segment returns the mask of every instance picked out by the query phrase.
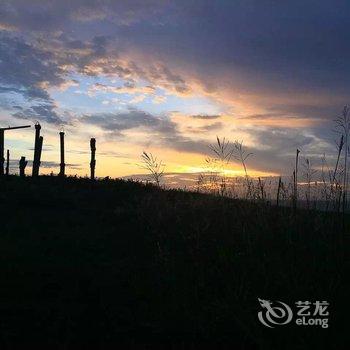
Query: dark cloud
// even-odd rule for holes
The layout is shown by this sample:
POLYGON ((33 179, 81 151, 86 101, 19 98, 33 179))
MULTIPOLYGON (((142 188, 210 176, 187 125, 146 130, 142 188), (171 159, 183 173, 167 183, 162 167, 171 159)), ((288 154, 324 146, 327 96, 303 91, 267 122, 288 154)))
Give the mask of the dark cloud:
MULTIPOLYGON (((48 168, 57 168, 59 171, 60 164, 59 162, 51 161, 41 161, 40 167, 47 169, 48 168)), ((19 169, 19 161, 14 160, 10 160, 10 168, 11 170, 15 170, 19 169)), ((82 168, 81 164, 73 163, 66 163, 66 167, 78 170, 82 168)), ((32 160, 28 160, 27 158, 28 163, 28 167, 32 167, 33 163, 32 160)))
MULTIPOLYGON (((52 161, 42 161, 40 165, 43 168, 55 168, 59 169, 60 163, 52 161)), ((78 170, 82 168, 81 164, 75 163, 66 163, 66 167, 72 169, 78 170)), ((29 165, 32 165, 32 162, 28 162, 29 165)))
POLYGON ((199 140, 194 140, 190 138, 182 136, 178 134, 176 135, 170 136, 162 140, 162 144, 167 147, 171 149, 173 149, 180 152, 193 153, 203 155, 204 158, 208 153, 209 147, 209 143, 205 141, 199 140))
POLYGON ((267 147, 275 150, 291 152, 297 148, 301 148, 310 144, 315 140, 314 137, 306 135, 302 132, 298 130, 279 128, 268 128, 259 130, 255 129, 250 131, 250 133, 254 138, 255 143, 263 147, 267 147))
POLYGON ((287 117, 285 113, 262 113, 260 114, 254 114, 238 118, 239 119, 259 120, 261 120, 263 121, 267 119, 272 119, 289 118, 299 118, 296 116, 289 116, 287 117))
POLYGON ((21 110, 12 114, 15 117, 20 119, 24 119, 34 121, 38 120, 39 121, 44 121, 48 123, 60 124, 64 123, 63 122, 54 110, 54 106, 52 104, 48 103, 47 104, 33 105, 31 107, 24 109, 21 110))
POLYGON ((290 128, 286 129, 281 127, 277 128, 260 128, 241 129, 249 133, 252 138, 252 142, 249 147, 245 146, 246 152, 254 154, 248 160, 249 167, 259 170, 277 173, 287 175, 292 173, 294 166, 296 149, 301 150, 300 158, 303 159, 307 158, 311 159, 314 164, 320 165, 323 155, 327 155, 326 156, 331 165, 334 161, 336 150, 335 146, 327 140, 321 138, 310 130, 303 128, 294 129, 290 128))
MULTIPOLYGON (((102 152, 98 150, 97 152, 98 156, 101 156, 113 158, 129 158, 130 156, 130 154, 123 153, 114 151, 102 152)), ((69 153, 83 155, 90 155, 91 151, 75 150, 68 150, 65 152, 69 153)))
POLYGON ((21 39, 16 37, 0 35, 0 93, 13 93, 23 97, 32 105, 25 109, 16 105, 16 100, 13 96, 14 101, 12 104, 19 111, 13 114, 16 117, 24 119, 35 119, 44 120, 48 122, 59 123, 60 119, 54 110, 54 102, 49 95, 46 89, 47 84, 52 86, 61 84, 65 81, 62 77, 63 72, 54 61, 52 54, 38 49, 33 46, 26 43, 21 39))
POLYGON ((218 115, 191 115, 190 117, 194 119, 201 119, 205 120, 218 119, 222 116, 218 115))
POLYGON ((194 133, 200 134, 208 132, 222 129, 223 125, 221 122, 216 122, 212 124, 202 125, 204 126, 198 126, 194 127, 190 126, 187 127, 187 131, 194 133))
POLYGON ((131 129, 140 127, 144 127, 154 129, 156 128, 166 132, 167 124, 172 125, 171 123, 156 117, 146 112, 140 110, 134 109, 127 110, 129 111, 118 113, 107 113, 92 115, 87 115, 83 117, 80 121, 86 123, 96 125, 107 131, 118 132, 131 129))
POLYGON ((6 90, 20 93, 29 99, 38 99, 51 101, 49 95, 41 85, 46 82, 52 85, 58 85, 63 83, 62 71, 54 61, 53 55, 48 52, 40 50, 18 38, 10 36, 0 35, 0 71, 1 69, 0 82, 2 91, 6 90))
POLYGON ((325 106, 322 102, 320 105, 314 104, 304 104, 296 103, 288 104, 290 103, 280 104, 276 104, 269 109, 273 112, 269 115, 274 116, 284 116, 288 118, 298 117, 313 118, 317 118, 322 119, 326 122, 327 120, 332 121, 337 114, 339 110, 342 110, 342 102, 346 103, 346 100, 342 101, 337 101, 333 102, 330 98, 330 100, 325 106))
POLYGON ((135 128, 142 128, 150 134, 147 142, 148 146, 153 145, 161 146, 183 152, 205 154, 208 147, 207 142, 196 141, 182 135, 178 129, 176 124, 166 117, 159 117, 140 110, 130 108, 128 111, 120 113, 109 113, 84 116, 79 122, 100 126, 108 134, 119 137, 123 137, 123 131, 129 130, 135 128))
POLYGON ((158 14, 167 4, 168 0, 148 0, 147 2, 139 0, 129 0, 126 2, 122 0, 101 0, 97 1, 91 0, 76 0, 72 1, 66 0, 53 0, 51 1, 33 0, 29 2, 26 0, 13 0, 13 1, 0 3, 1 24, 11 26, 25 30, 38 31, 56 31, 69 28, 77 22, 81 24, 92 22, 99 22, 105 20, 112 24, 127 25, 143 20, 147 20, 158 14))
MULTIPOLYGON (((42 161, 40 166, 44 168, 55 168, 59 169, 60 163, 52 161, 42 161)), ((66 167, 72 169, 78 170, 82 169, 82 165, 77 163, 66 163, 66 167)))

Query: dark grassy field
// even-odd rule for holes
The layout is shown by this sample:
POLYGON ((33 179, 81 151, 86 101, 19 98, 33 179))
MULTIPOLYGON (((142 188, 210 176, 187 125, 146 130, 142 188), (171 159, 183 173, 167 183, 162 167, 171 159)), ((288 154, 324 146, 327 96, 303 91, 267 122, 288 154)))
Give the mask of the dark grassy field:
POLYGON ((43 177, 37 179, 11 177, 0 180, 0 213, 1 217, 0 242, 1 257, 0 322, 0 349, 44 347, 48 349, 109 348, 159 348, 296 349, 345 349, 349 341, 349 237, 347 228, 342 228, 342 218, 336 213, 298 211, 295 216, 290 209, 194 193, 164 190, 131 182, 106 180, 92 182, 86 179, 43 177), (258 322, 257 313, 261 310, 257 298, 283 301, 291 305, 300 300, 327 300, 330 304, 329 328, 290 324, 270 329, 258 322))

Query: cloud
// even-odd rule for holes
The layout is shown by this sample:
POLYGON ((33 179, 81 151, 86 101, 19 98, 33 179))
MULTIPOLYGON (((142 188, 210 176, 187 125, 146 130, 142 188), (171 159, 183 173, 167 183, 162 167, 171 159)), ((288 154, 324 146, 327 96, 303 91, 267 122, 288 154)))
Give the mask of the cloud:
POLYGON ((0 31, 7 31, 12 32, 17 30, 15 26, 8 24, 4 23, 0 23, 0 31))
POLYGON ((99 127, 106 131, 113 132, 118 132, 135 128, 141 127, 154 129, 158 129, 164 131, 167 125, 172 125, 170 121, 152 115, 144 111, 139 110, 131 108, 129 110, 124 112, 118 113, 101 113, 93 115, 85 115, 79 122, 100 126, 99 127))
POLYGON ((96 92, 106 92, 118 94, 149 94, 153 95, 155 92, 155 87, 149 85, 145 86, 137 86, 128 82, 127 82, 122 86, 109 86, 104 84, 98 83, 96 83, 90 87, 88 91, 90 95, 96 92))
POLYGON ((301 115, 296 115, 285 113, 274 113, 272 112, 268 113, 264 113, 249 115, 242 117, 237 118, 246 124, 249 123, 258 126, 283 127, 287 130, 288 129, 304 127, 317 125, 322 124, 323 120, 320 118, 310 116, 308 117, 301 115))
POLYGON ((250 130, 250 133, 253 137, 256 144, 262 147, 274 150, 287 151, 288 153, 293 152, 298 148, 302 148, 311 144, 315 139, 314 137, 300 130, 287 130, 283 128, 278 128, 258 129, 254 128, 254 130, 250 130))
POLYGON ((58 88, 60 91, 64 91, 72 87, 77 87, 79 86, 79 82, 75 79, 71 79, 71 80, 68 79, 66 80, 58 86, 58 88))
POLYGON ((194 119, 200 119, 205 120, 218 119, 222 116, 218 115, 206 115, 202 114, 204 115, 191 115, 190 117, 194 119))
POLYGON ((48 95, 41 85, 43 82, 47 82, 51 85, 58 85, 63 83, 62 70, 55 64, 53 54, 40 50, 18 38, 15 37, 0 35, 0 68, 2 72, 0 76, 0 83, 2 88, 14 89, 14 92, 20 92, 29 99, 37 99, 50 100, 48 95))
POLYGON ((16 117, 16 118, 34 121, 44 121, 48 123, 59 124, 63 124, 62 120, 57 114, 54 110, 54 106, 49 103, 47 104, 43 104, 33 105, 28 108, 22 108, 18 111, 13 113, 12 116, 16 117))
MULTIPOLYGON (((132 108, 129 108, 129 110, 121 113, 103 113, 92 115, 87 115, 80 119, 81 123, 94 125, 98 126, 106 132, 115 136, 123 137, 123 132, 129 130, 139 128, 145 130, 146 140, 141 142, 146 142, 150 145, 160 146, 179 151, 204 154, 207 147, 207 142, 196 141, 182 135, 178 129, 177 125, 166 116, 158 117, 144 111, 132 108)), ((137 143, 137 140, 133 142, 137 143)))
MULTIPOLYGON (((42 161, 40 165, 43 168, 59 168, 60 164, 60 163, 52 161, 42 161)), ((82 168, 81 164, 75 163, 66 163, 66 167, 71 168, 69 169, 74 169, 78 170, 82 168)), ((32 163, 32 162, 28 162, 30 166, 32 163)))
MULTIPOLYGON (((60 165, 60 163, 59 162, 51 161, 41 161, 40 166, 42 168, 48 169, 52 168, 56 168, 59 169, 60 165)), ((74 169, 78 170, 82 168, 81 165, 82 164, 74 163, 66 163, 66 167, 71 168, 69 169, 74 169)), ((10 160, 10 169, 18 169, 19 167, 19 161, 17 160, 10 160)), ((28 163, 28 167, 32 167, 33 161, 27 159, 28 163)))
POLYGON ((152 103, 156 104, 160 104, 165 102, 167 98, 165 97, 167 96, 158 95, 157 97, 156 95, 152 101, 152 103))
POLYGON ((223 128, 223 123, 219 122, 215 122, 215 123, 205 125, 197 126, 189 126, 185 129, 188 131, 192 133, 202 134, 208 132, 222 130, 223 128))
POLYGON ((127 44, 109 36, 94 36, 88 40, 82 40, 72 39, 63 34, 56 37, 50 37, 47 39, 41 39, 41 46, 50 52, 54 56, 58 66, 63 70, 65 74, 78 73, 82 75, 93 77, 98 77, 103 76, 111 79, 118 78, 123 80, 123 86, 114 86, 98 82, 91 86, 89 93, 100 91, 116 93, 141 93, 152 94, 156 92, 156 88, 160 88, 172 94, 180 96, 186 96, 193 93, 191 85, 182 75, 176 72, 160 61, 149 61, 135 55, 129 53, 126 48, 127 44))
POLYGON ((131 100, 130 101, 131 104, 134 103, 136 104, 141 102, 145 100, 146 96, 147 95, 139 95, 137 96, 136 96, 131 100))
POLYGON ((34 0, 30 2, 23 0, 13 0, 13 1, 0 3, 1 22, 3 26, 10 25, 22 30, 43 31, 47 32, 61 30, 73 25, 77 22, 79 23, 99 22, 105 20, 115 25, 129 25, 143 20, 147 20, 155 16, 168 4, 168 0, 150 0, 146 2, 135 0, 124 1, 118 0, 113 1, 107 0, 94 1, 78 0, 73 1, 63 0, 56 0, 48 1, 34 0))
MULTIPOLYGON (((47 91, 47 86, 59 86, 64 83, 63 74, 62 70, 55 64, 53 57, 49 52, 42 51, 24 42, 22 39, 15 37, 0 35, 0 68, 1 72, 0 79, 0 93, 7 93, 11 92, 24 98, 32 105, 27 108, 23 108, 19 111, 13 114, 15 117, 27 119, 40 119, 55 123, 60 121, 60 119, 55 111, 55 106, 54 102, 47 91)), ((16 105, 16 96, 13 96, 13 105, 16 105)))

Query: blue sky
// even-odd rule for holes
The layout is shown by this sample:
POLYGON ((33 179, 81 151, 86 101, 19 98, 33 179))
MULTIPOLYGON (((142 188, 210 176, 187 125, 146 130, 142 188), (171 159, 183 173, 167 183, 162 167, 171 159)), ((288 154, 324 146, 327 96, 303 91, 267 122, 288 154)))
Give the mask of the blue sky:
MULTIPOLYGON (((293 165, 293 155, 297 147, 302 150, 303 157, 310 157, 317 168, 325 152, 331 164, 334 159, 336 134, 332 131, 333 122, 349 99, 350 86, 349 1, 252 1, 198 1, 137 0, 123 1, 36 1, 14 0, 0 3, 0 125, 17 125, 39 121, 42 125, 46 148, 42 158, 47 164, 45 171, 57 171, 58 153, 58 133, 63 127, 67 136, 69 173, 83 175, 88 172, 88 139, 96 136, 98 144, 98 175, 123 176, 140 172, 138 162, 143 150, 155 153, 166 162, 168 172, 195 172, 203 169, 209 144, 215 141, 216 136, 242 140, 254 155, 249 161, 249 168, 256 174, 288 174, 293 165)), ((15 159, 25 154, 31 160, 32 130, 7 134, 6 143, 15 159)), ((229 165, 234 173, 241 170, 234 161, 229 165)))

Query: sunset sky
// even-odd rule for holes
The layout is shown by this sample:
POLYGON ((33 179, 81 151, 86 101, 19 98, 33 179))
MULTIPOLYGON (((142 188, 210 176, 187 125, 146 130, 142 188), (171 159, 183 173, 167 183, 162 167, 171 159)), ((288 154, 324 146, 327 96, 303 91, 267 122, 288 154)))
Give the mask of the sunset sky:
MULTIPOLYGON (((63 128, 66 133, 66 153, 67 173, 84 175, 89 173, 89 138, 97 138, 97 175, 117 177, 142 173, 139 164, 142 151, 151 152, 163 160, 169 173, 197 173, 205 170, 205 159, 210 153, 208 145, 215 142, 216 136, 242 140, 253 155, 247 163, 252 175, 289 174, 293 166, 293 158, 297 147, 302 150, 302 156, 311 158, 317 168, 324 152, 331 163, 336 152, 335 145, 336 134, 332 131, 333 121, 350 100, 350 2, 336 1, 195 0, 179 1, 156 0, 100 1, 79 0, 42 1, 14 0, 0 2, 0 126, 19 125, 40 121, 44 138, 43 172, 58 172, 59 154, 58 132, 63 128)), ((34 129, 6 132, 5 147, 11 150, 13 172, 17 172, 18 159, 23 155, 31 160, 33 156, 34 129)), ((242 173, 240 165, 234 162, 229 167, 233 175, 242 173)))

